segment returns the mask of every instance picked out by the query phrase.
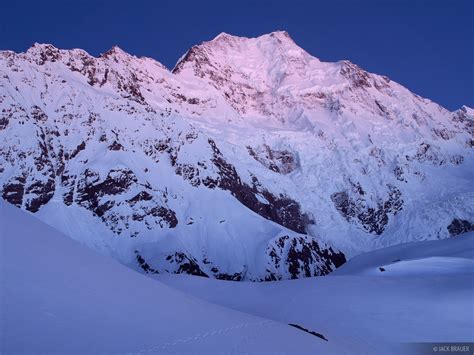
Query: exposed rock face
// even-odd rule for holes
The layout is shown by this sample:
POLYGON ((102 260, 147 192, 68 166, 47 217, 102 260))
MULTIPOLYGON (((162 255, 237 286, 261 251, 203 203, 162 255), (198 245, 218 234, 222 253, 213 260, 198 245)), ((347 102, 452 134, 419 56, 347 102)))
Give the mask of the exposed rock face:
POLYGON ((162 272, 175 273, 184 273, 197 276, 210 277, 223 280, 238 281, 245 279, 253 281, 269 281, 326 275, 347 261, 344 254, 317 242, 314 238, 306 236, 294 236, 284 235, 270 241, 265 251, 266 269, 263 277, 254 274, 253 270, 248 270, 247 265, 233 265, 234 269, 239 267, 241 271, 225 272, 206 256, 199 261, 187 253, 180 251, 166 256, 165 261, 160 258, 147 259, 137 250, 135 251, 137 265, 146 273, 158 273, 162 272))
POLYGON ((129 228, 131 221, 138 221, 143 222, 146 228, 151 229, 157 226, 170 228, 174 228, 178 223, 175 212, 166 207, 158 205, 149 191, 144 190, 139 192, 134 196, 121 202, 117 195, 123 195, 135 190, 140 189, 140 185, 134 173, 128 169, 116 169, 110 170, 104 180, 100 180, 100 175, 96 172, 87 169, 79 179, 77 185, 77 195, 76 200, 77 204, 86 208, 102 219, 115 233, 120 234, 125 230, 129 228))
POLYGON ((390 215, 394 216, 403 208, 403 200, 401 197, 401 192, 393 186, 387 185, 387 196, 385 200, 378 199, 372 206, 369 198, 359 183, 356 184, 352 183, 352 189, 332 194, 331 198, 336 208, 346 220, 360 226, 370 233, 378 235, 382 234, 389 220, 390 215))
POLYGON ((450 236, 455 236, 472 231, 474 230, 474 223, 472 223, 468 221, 460 219, 453 219, 453 220, 447 228, 449 232, 450 236))
POLYGON ((453 113, 453 121, 463 128, 466 131, 474 138, 474 111, 473 109, 466 106, 463 106, 462 108, 458 110, 453 113))
POLYGON ((313 222, 309 217, 301 211, 299 203, 286 196, 275 196, 263 187, 255 176, 252 179, 252 186, 242 182, 234 166, 225 161, 222 154, 213 140, 208 140, 213 152, 212 161, 218 170, 219 176, 218 180, 207 180, 206 184, 210 187, 216 186, 222 189, 230 191, 240 202, 253 211, 266 218, 284 226, 291 230, 300 233, 306 233, 306 225, 313 222), (258 195, 264 197, 264 202, 257 197, 258 195))
POLYGON ((150 266, 143 258, 139 253, 138 251, 135 251, 136 256, 136 260, 140 268, 146 273, 158 274, 160 273, 156 270, 150 267, 150 266))
MULTIPOLYGON (((366 72, 356 65, 348 61, 343 61, 340 70, 340 74, 350 81, 353 87, 366 89, 372 87, 371 83, 372 79, 369 73, 366 72)), ((382 112, 386 113, 381 103, 376 100, 375 102, 381 110, 382 112)))
POLYGON ((153 59, 133 57, 116 46, 96 59, 81 49, 61 50, 51 45, 36 44, 25 53, 0 51, 0 190, 2 198, 19 207, 31 211, 72 237, 119 258, 122 262, 149 273, 186 273, 228 280, 272 280, 324 275, 360 251, 438 235, 445 237, 470 230, 474 216, 473 168, 474 114, 467 106, 453 113, 413 93, 385 77, 369 73, 351 62, 323 63, 296 45, 286 32, 279 31, 256 38, 241 38, 225 34, 191 48, 171 72, 153 59), (456 219, 446 228, 446 219, 457 215, 466 217, 456 219), (407 228, 410 234, 394 229, 407 228))
POLYGON ((269 257, 267 280, 276 280, 289 278, 294 279, 303 277, 320 276, 326 275, 339 266, 346 262, 345 256, 340 252, 335 251, 331 248, 324 249, 313 239, 301 236, 297 237, 290 237, 287 235, 275 239, 267 248, 267 253, 269 257))
POLYGON ((190 257, 181 252, 177 252, 167 256, 166 259, 170 264, 176 264, 177 268, 172 272, 177 273, 184 273, 193 275, 200 276, 208 277, 200 268, 197 262, 194 258, 190 257))
POLYGON ((22 206, 23 197, 24 193, 24 186, 26 179, 24 176, 19 176, 12 179, 8 182, 4 184, 3 189, 2 197, 7 201, 12 204, 18 207, 22 206))
POLYGON ((292 172, 298 168, 298 164, 297 159, 293 153, 287 150, 276 150, 272 149, 267 145, 263 145, 262 147, 258 147, 254 148, 247 146, 250 155, 263 165, 269 169, 275 172, 283 174, 287 174, 292 172))

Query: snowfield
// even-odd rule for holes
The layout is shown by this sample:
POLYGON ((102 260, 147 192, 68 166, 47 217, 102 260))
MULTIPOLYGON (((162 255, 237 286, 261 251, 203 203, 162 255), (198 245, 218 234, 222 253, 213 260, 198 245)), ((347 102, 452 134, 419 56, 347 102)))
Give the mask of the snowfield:
POLYGON ((0 202, 1 302, 0 324, 1 328, 0 349, 1 354, 30 353, 149 353, 290 354, 365 354, 416 353, 416 346, 405 343, 432 342, 474 342, 474 277, 472 266, 474 243, 473 233, 447 240, 411 244, 361 255, 330 276, 297 280, 262 283, 220 281, 201 277, 164 275, 147 277, 85 247, 56 231, 31 215, 4 202, 0 202), (408 261, 429 262, 435 256, 440 260, 458 260, 457 267, 447 272, 426 272, 408 261), (401 262, 407 262, 402 273, 392 274, 388 265, 396 256, 401 262), (388 269, 377 276, 376 269, 382 266, 388 269), (289 323, 308 330, 303 332, 289 323))
MULTIPOLYGON (((371 348, 371 352, 381 354, 390 353, 421 353, 415 343, 446 342, 474 342, 474 232, 447 240, 411 243, 367 253, 356 257, 328 276, 296 280, 265 283, 238 283, 184 276, 161 275, 156 278, 169 285, 205 300, 237 310, 285 323, 294 323, 321 333, 331 342, 342 336, 347 341, 362 342, 371 348), (382 273, 380 267, 386 269, 382 273)), ((420 348, 429 353, 430 349, 420 348)), ((360 352, 353 348, 354 353, 360 352)))
POLYGON ((331 275, 356 275, 387 276, 414 275, 412 276, 435 275, 442 276, 452 274, 474 274, 474 232, 470 232, 459 236, 444 240, 407 243, 391 247, 373 251, 367 254, 363 254, 355 257, 340 268, 334 271, 331 275))
MULTIPOLYGON (((115 260, 100 255, 41 222, 29 214, 1 201, 0 206, 1 285, 0 290, 0 350, 1 354, 75 353, 79 354, 104 353, 122 354, 187 353, 213 352, 223 354, 260 353, 340 353, 349 343, 330 343, 282 323, 215 305, 184 294, 121 265, 115 260)), ((360 350, 367 349, 361 343, 360 350)))

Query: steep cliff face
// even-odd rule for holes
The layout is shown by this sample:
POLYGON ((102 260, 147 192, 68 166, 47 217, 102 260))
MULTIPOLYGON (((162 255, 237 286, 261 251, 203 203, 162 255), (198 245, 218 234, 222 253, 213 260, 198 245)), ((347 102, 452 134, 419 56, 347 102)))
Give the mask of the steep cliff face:
POLYGON ((451 113, 429 100, 423 99, 387 78, 366 72, 351 62, 323 63, 297 46, 286 32, 276 32, 256 38, 241 38, 225 34, 190 49, 171 72, 151 58, 137 58, 115 47, 96 59, 80 49, 60 50, 50 45, 35 45, 25 53, 0 52, 0 192, 5 200, 36 215, 72 237, 145 272, 181 272, 225 279, 273 280, 326 274, 355 254, 378 247, 413 240, 443 238, 464 232, 474 221, 473 111, 466 107, 451 113))

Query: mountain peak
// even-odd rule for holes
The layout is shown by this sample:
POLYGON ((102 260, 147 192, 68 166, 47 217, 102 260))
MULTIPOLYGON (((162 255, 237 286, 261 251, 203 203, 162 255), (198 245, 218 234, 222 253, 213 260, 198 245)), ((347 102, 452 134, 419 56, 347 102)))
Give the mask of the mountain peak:
POLYGON ((35 42, 28 50, 28 51, 33 50, 40 50, 53 49, 58 50, 56 47, 51 44, 45 43, 41 43, 35 42))
POLYGON ((327 274, 346 259, 337 246, 350 255, 399 242, 451 236, 474 227, 474 196, 470 195, 474 163, 472 121, 465 108, 455 115, 376 74, 371 74, 347 61, 328 63, 319 61, 293 43, 286 31, 278 31, 255 38, 238 37, 223 33, 213 40, 191 48, 171 75, 152 61, 132 56, 115 46, 98 59, 79 49, 57 50, 53 45, 35 44, 28 53, 1 58, 0 114, 0 197, 62 227, 75 238, 120 256, 119 260, 147 273, 184 272, 231 280, 273 280, 327 274), (420 209, 413 190, 433 203, 420 209), (56 208, 64 208, 65 214, 48 213, 56 208), (201 208, 211 200, 216 208, 201 208), (403 229, 399 225, 404 218, 409 222, 403 229), (437 186, 443 186, 442 197, 437 186))
POLYGON ((278 30, 268 33, 255 37, 249 37, 233 35, 225 32, 222 32, 212 39, 211 42, 216 40, 229 38, 248 39, 255 39, 269 37, 283 39, 289 39, 293 41, 291 37, 287 31, 283 30, 278 30))
POLYGON ((129 54, 123 50, 117 45, 113 45, 109 50, 102 54, 101 53, 101 57, 105 58, 114 57, 127 57, 131 55, 129 54))
MULTIPOLYGON (((286 31, 279 30, 256 37, 242 37, 233 35, 223 32, 219 34, 211 40, 192 47, 186 54, 179 59, 173 70, 174 73, 178 73, 187 68, 194 67, 193 72, 200 71, 205 64, 215 68, 216 65, 225 63, 230 66, 241 67, 243 64, 253 66, 263 62, 267 63, 277 61, 284 57, 304 57, 308 58, 309 56, 302 48, 297 45, 286 31)), ((202 73, 196 74, 202 77, 202 73)))
POLYGON ((223 39, 236 38, 236 37, 238 38, 240 37, 229 34, 225 32, 221 32, 215 37, 211 40, 211 42, 214 41, 222 40, 223 39))
POLYGON ((474 109, 466 105, 463 105, 462 107, 455 111, 453 112, 456 113, 461 114, 461 115, 474 118, 474 109))
POLYGON ((263 35, 257 38, 259 40, 271 39, 273 43, 275 41, 278 45, 282 45, 286 46, 290 48, 294 47, 299 49, 302 50, 302 49, 293 39, 287 31, 282 30, 279 30, 263 35))
POLYGON ((26 52, 26 54, 32 57, 39 64, 43 64, 47 61, 55 61, 59 59, 60 55, 60 50, 52 45, 50 44, 46 44, 34 43, 26 52))
POLYGON ((238 36, 223 32, 220 33, 210 41, 203 43, 210 43, 224 41, 224 42, 240 40, 243 41, 247 40, 254 41, 261 41, 267 39, 277 39, 280 43, 287 42, 295 44, 294 40, 291 37, 287 31, 278 30, 265 34, 261 35, 257 37, 250 37, 238 36))
POLYGON ((268 34, 268 36, 281 39, 288 39, 294 42, 293 40, 287 31, 282 30, 279 30, 272 32, 268 34))

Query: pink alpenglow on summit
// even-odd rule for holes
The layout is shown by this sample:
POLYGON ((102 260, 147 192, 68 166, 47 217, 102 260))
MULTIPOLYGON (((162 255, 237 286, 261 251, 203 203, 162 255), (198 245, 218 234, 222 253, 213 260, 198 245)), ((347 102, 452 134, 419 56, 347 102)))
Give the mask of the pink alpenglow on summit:
POLYGON ((322 62, 298 46, 286 32, 278 31, 255 38, 244 38, 223 33, 210 41, 192 47, 170 71, 152 58, 139 58, 114 47, 97 58, 80 49, 62 50, 46 44, 36 44, 24 53, 0 51, 0 109, 0 191, 4 200, 32 213, 61 232, 137 270, 150 274, 184 273, 228 280, 277 280, 326 275, 352 257, 364 252, 406 242, 448 238, 474 229, 474 208, 473 109, 465 107, 453 112, 415 94, 386 77, 371 73, 348 61, 322 62))

